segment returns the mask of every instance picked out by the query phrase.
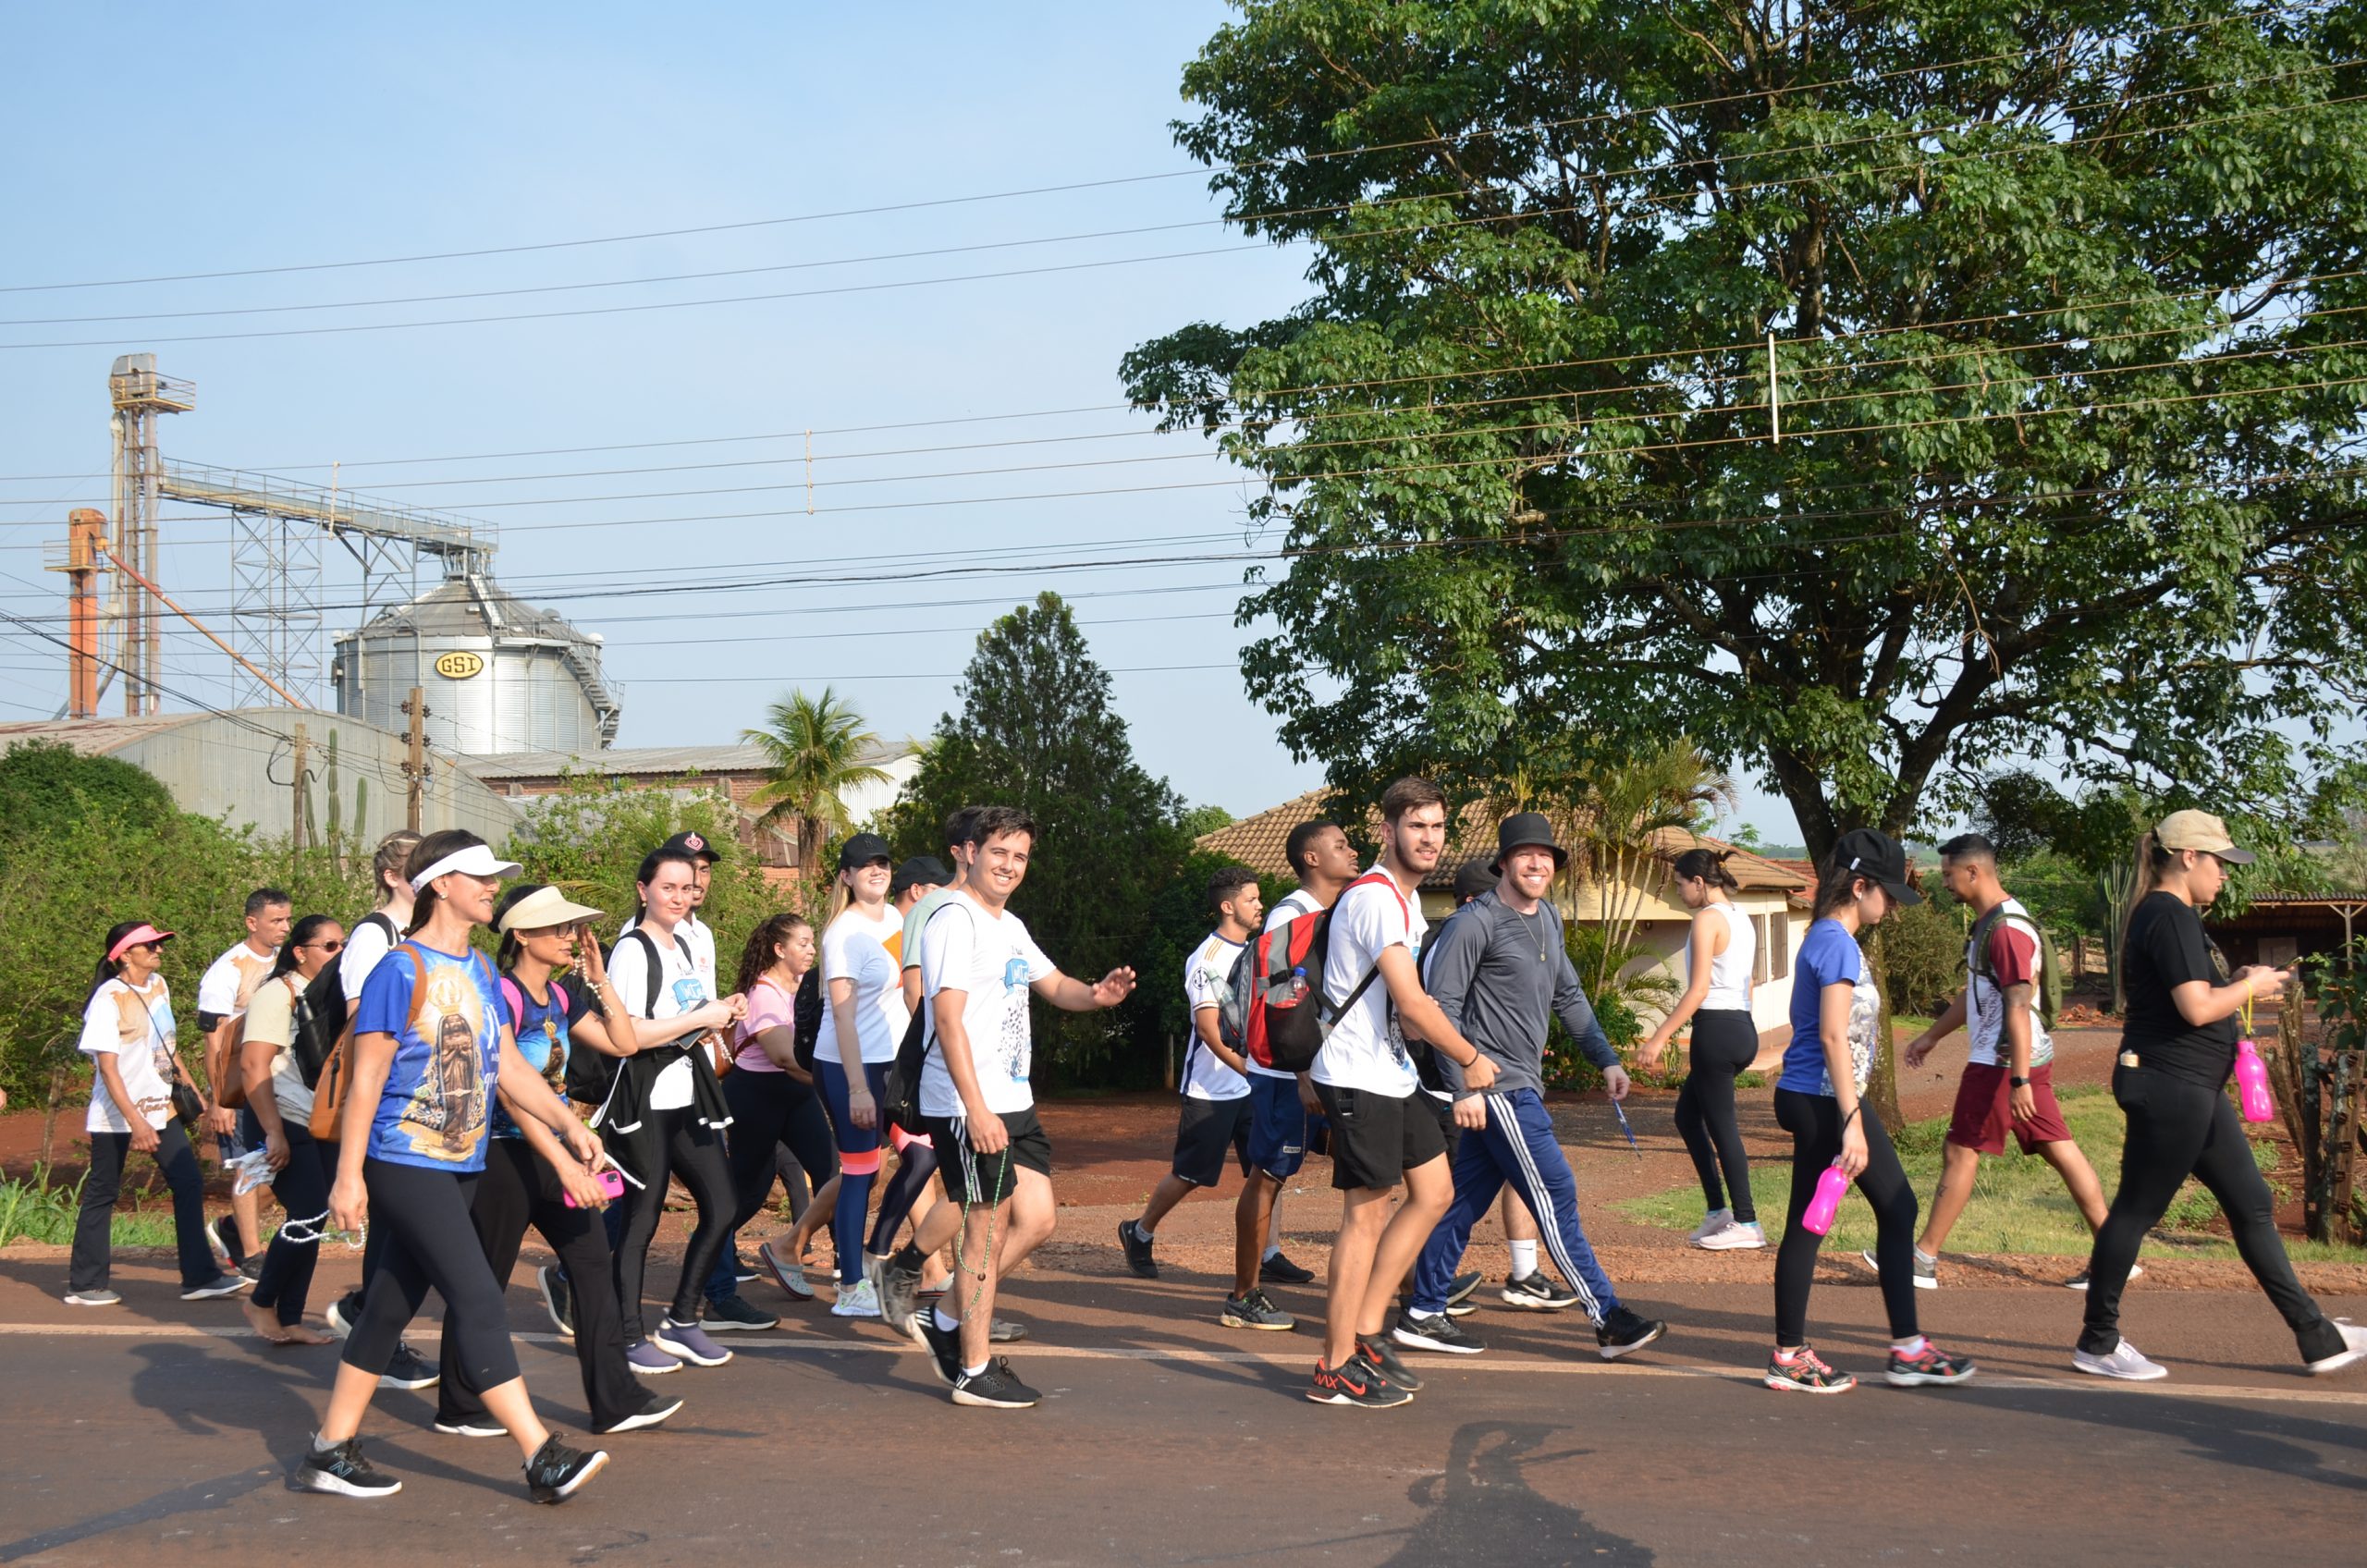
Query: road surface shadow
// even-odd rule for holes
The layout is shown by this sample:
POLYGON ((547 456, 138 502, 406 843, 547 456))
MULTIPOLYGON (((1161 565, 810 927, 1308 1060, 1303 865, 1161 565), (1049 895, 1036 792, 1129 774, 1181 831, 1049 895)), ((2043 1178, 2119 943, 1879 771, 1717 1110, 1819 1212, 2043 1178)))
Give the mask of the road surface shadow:
POLYGON ((1535 1451, 1566 1429, 1550 1425, 1491 1421, 1466 1424, 1452 1436, 1443 1475, 1423 1478, 1409 1490, 1409 1499, 1427 1510, 1383 1567, 1436 1568, 1438 1564, 1543 1562, 1646 1565, 1656 1560, 1648 1547, 1590 1525, 1579 1509, 1547 1499, 1530 1487, 1524 1472, 1528 1464, 1575 1457, 1569 1452, 1540 1454, 1535 1451))

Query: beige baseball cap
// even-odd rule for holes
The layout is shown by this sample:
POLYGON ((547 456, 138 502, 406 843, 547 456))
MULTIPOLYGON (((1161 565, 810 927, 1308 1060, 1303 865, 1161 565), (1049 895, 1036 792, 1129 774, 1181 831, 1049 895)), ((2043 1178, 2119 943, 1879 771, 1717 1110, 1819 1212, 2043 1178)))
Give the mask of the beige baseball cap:
POLYGON ((2165 818, 2154 830, 2157 841, 2165 849, 2205 851, 2232 864, 2251 864, 2256 860, 2254 854, 2236 847, 2221 817, 2198 810, 2181 810, 2165 818))

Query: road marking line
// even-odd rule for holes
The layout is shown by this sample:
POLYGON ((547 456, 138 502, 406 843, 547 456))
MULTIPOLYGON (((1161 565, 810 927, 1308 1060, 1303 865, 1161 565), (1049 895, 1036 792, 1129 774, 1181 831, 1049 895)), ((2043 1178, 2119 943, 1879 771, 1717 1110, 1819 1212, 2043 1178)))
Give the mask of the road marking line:
MULTIPOLYGON (((1969 1387, 2042 1392, 2069 1392, 2367 1407, 2367 1393, 2315 1389, 2180 1383, 2172 1380, 2135 1383, 2099 1378, 2070 1379, 1991 1373, 1979 1376, 1969 1387)), ((1644 1365, 1629 1362, 1501 1358, 1458 1360, 1451 1365, 1458 1371, 1556 1376, 1702 1379, 1757 1384, 1760 1374, 1745 1366, 1704 1364, 1644 1365)), ((1051 1345, 1029 1341, 1022 1353, 1031 1360, 1064 1359, 1251 1366, 1299 1368, 1311 1365, 1312 1349, 1290 1355, 1177 1348, 1051 1345)), ((136 1339, 245 1339, 254 1337, 251 1328, 179 1324, 0 1324, 0 1336, 136 1339)), ((851 1353, 920 1354, 920 1348, 905 1341, 837 1340, 759 1335, 735 1338, 735 1352, 778 1355, 851 1353)), ((517 1341, 561 1349, 572 1342, 552 1332, 519 1332, 510 1336, 517 1341)), ((423 1324, 408 1329, 407 1336, 423 1341, 438 1338, 435 1326, 423 1324)))

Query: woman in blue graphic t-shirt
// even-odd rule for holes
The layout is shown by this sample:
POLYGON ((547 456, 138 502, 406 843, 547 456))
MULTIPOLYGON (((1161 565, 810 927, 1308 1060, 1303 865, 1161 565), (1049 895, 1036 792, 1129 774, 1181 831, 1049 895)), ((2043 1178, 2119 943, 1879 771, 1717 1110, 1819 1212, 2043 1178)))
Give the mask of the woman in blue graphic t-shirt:
POLYGON ((535 1415, 508 1334, 502 1295, 470 1219, 497 1089, 517 1113, 539 1121, 583 1162, 597 1157, 598 1143, 518 1053, 491 967, 469 943, 472 926, 488 922, 500 880, 521 868, 497 859, 474 833, 450 829, 425 837, 410 854, 405 872, 416 896, 408 937, 373 969, 354 1011, 352 1083, 344 1109, 337 1171, 329 1199, 333 1223, 350 1231, 375 1222, 388 1243, 346 1346, 326 1413, 296 1476, 302 1489, 360 1498, 389 1495, 401 1486, 361 1457, 358 1426, 407 1326, 432 1286, 448 1304, 443 1334, 456 1344, 459 1371, 526 1457, 525 1474, 533 1501, 556 1503, 606 1465, 607 1454, 566 1446, 535 1415))
POLYGON ((1793 1187, 1775 1270, 1776 1336, 1764 1382, 1777 1390, 1828 1394, 1847 1391, 1857 1379, 1824 1364, 1806 1343, 1807 1308, 1821 1237, 1802 1225, 1803 1217, 1826 1170, 1837 1165, 1865 1196, 1876 1215, 1878 1271, 1893 1341, 1885 1376, 1893 1385, 1949 1384, 1973 1376, 1972 1363, 1941 1352, 1918 1329, 1912 1257, 1918 1200, 1884 1130, 1861 1097, 1879 1042, 1880 999, 1858 944, 1858 937, 1900 905, 1919 902, 1901 844, 1881 833, 1860 829, 1843 835, 1823 869, 1813 905, 1813 922, 1795 962, 1790 1010, 1793 1032, 1774 1096, 1778 1122, 1794 1139, 1793 1187))

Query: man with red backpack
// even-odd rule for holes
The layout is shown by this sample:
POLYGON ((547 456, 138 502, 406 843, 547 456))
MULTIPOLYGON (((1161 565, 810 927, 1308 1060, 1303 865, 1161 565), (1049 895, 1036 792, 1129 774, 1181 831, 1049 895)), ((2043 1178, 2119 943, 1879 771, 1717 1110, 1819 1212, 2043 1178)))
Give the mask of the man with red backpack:
MULTIPOLYGON (((1343 1192, 1343 1218, 1330 1269, 1325 1346, 1306 1397, 1315 1402, 1378 1409, 1404 1403, 1421 1385, 1386 1340, 1387 1316, 1398 1283, 1447 1207, 1452 1192, 1439 1119, 1423 1100, 1421 1082, 1405 1043, 1409 1032, 1456 1065, 1474 1092, 1492 1084, 1496 1070, 1454 1027, 1422 987, 1416 959, 1428 926, 1418 908, 1418 888, 1444 851, 1449 817, 1443 792, 1429 780, 1408 778, 1394 782, 1382 796, 1380 864, 1350 884, 1324 914, 1306 977, 1319 984, 1306 1001, 1326 1030, 1309 1072, 1331 1121, 1334 1187, 1343 1192), (1392 1198, 1402 1183, 1405 1200, 1392 1212, 1392 1198)), ((1477 1128, 1485 1111, 1475 1096, 1454 1107, 1457 1125, 1477 1128)))

